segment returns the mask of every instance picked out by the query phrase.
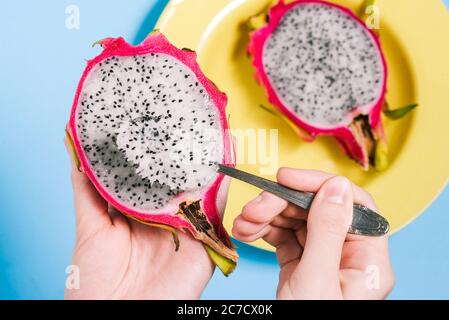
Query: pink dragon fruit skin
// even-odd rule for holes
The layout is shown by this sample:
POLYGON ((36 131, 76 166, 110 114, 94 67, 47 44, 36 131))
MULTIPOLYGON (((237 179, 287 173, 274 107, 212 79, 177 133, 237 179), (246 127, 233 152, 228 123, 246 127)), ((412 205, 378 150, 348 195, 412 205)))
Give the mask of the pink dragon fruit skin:
POLYGON ((225 258, 227 265, 222 270, 226 275, 234 269, 238 256, 223 225, 216 203, 218 191, 224 178, 223 174, 217 174, 213 181, 201 190, 180 192, 169 199, 164 207, 155 209, 154 211, 137 209, 125 201, 121 200, 106 187, 93 168, 92 160, 86 154, 86 147, 83 143, 81 131, 86 129, 81 124, 80 115, 82 111, 81 97, 84 93, 86 80, 94 69, 112 57, 136 57, 153 54, 162 54, 173 58, 196 77, 197 85, 201 85, 218 111, 220 127, 223 132, 223 150, 222 163, 233 166, 232 143, 227 134, 228 127, 225 109, 227 102, 227 97, 204 75, 196 61, 196 53, 190 50, 176 48, 160 32, 153 32, 140 44, 136 46, 129 45, 123 38, 107 38, 98 42, 104 49, 100 55, 89 61, 79 83, 74 100, 67 131, 72 141, 75 152, 80 164, 80 170, 85 173, 102 197, 113 207, 125 215, 147 224, 183 231, 189 231, 192 235, 221 256, 225 258), (200 215, 207 226, 208 230, 203 230, 188 218, 187 211, 200 215))
POLYGON ((253 58, 253 65, 256 71, 256 79, 265 89, 270 102, 284 115, 297 126, 308 133, 312 141, 318 135, 325 135, 334 136, 347 154, 350 157, 358 162, 366 170, 374 157, 374 150, 367 150, 360 138, 351 128, 355 118, 360 115, 367 115, 369 125, 374 146, 380 141, 384 142, 385 138, 381 119, 381 115, 384 104, 386 91, 387 71, 386 63, 377 34, 367 28, 363 21, 362 21, 349 10, 341 6, 323 1, 317 0, 299 0, 288 3, 282 0, 268 11, 268 23, 259 29, 252 32, 250 38, 250 43, 248 47, 248 52, 253 58), (333 127, 319 127, 307 122, 302 119, 283 103, 273 86, 272 82, 267 75, 264 65, 264 52, 266 43, 270 37, 276 30, 287 13, 296 8, 305 5, 315 5, 327 7, 338 10, 346 15, 367 31, 378 50, 383 70, 382 89, 376 100, 367 107, 362 108, 355 106, 346 119, 346 120, 333 127))

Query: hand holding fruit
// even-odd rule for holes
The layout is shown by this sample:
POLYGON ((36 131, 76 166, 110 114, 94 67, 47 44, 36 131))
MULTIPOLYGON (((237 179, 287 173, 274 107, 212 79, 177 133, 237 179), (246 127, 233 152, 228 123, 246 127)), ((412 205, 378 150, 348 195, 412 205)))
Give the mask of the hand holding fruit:
MULTIPOLYGON (((179 232, 180 248, 176 251, 171 232, 164 230, 147 226, 130 219, 108 208, 108 204, 97 192, 85 174, 79 172, 72 158, 72 182, 73 186, 76 217, 76 241, 72 263, 79 268, 80 284, 80 289, 66 289, 65 299, 196 299, 200 297, 214 270, 214 265, 205 250, 202 243, 183 233, 179 232)), ((219 209, 223 213, 225 198, 224 191, 218 202, 219 209)), ((72 157, 74 157, 66 137, 66 145, 72 157)))

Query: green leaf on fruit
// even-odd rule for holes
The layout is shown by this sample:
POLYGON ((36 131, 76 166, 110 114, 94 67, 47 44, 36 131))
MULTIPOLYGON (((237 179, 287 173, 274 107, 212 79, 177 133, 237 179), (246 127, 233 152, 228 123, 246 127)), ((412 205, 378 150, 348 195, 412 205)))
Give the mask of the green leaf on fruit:
POLYGON ((273 115, 279 117, 279 116, 278 112, 277 112, 271 108, 266 106, 262 104, 258 105, 264 110, 273 115))
POLYGON ((388 110, 388 109, 383 111, 386 116, 391 119, 394 120, 402 119, 404 117, 408 114, 418 106, 418 104, 411 104, 401 108, 392 110, 388 110))

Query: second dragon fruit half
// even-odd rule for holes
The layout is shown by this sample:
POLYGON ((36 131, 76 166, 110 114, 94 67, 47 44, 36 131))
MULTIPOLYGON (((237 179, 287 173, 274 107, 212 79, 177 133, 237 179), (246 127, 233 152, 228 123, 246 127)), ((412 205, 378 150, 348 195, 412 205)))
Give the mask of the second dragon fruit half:
POLYGON ((287 120, 297 127, 304 138, 312 142, 317 135, 329 135, 334 136, 347 154, 365 169, 371 165, 380 169, 384 164, 380 163, 378 153, 385 150, 386 145, 381 116, 385 101, 387 74, 387 68, 378 35, 367 27, 364 22, 347 9, 338 5, 322 1, 308 0, 301 0, 286 2, 281 0, 264 15, 265 19, 261 26, 252 32, 248 51, 253 58, 253 63, 259 83, 264 86, 270 101, 287 120))

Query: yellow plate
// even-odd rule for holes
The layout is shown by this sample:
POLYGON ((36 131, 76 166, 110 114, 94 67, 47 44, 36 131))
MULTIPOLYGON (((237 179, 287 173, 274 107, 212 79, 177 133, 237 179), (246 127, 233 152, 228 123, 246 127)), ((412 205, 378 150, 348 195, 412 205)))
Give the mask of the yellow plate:
MULTIPOLYGON (((269 105, 263 90, 255 82, 250 59, 246 55, 248 36, 244 26, 247 18, 262 10, 271 0, 171 0, 156 26, 178 47, 187 47, 198 51, 199 63, 205 72, 229 97, 228 111, 232 128, 247 129, 279 129, 279 166, 319 169, 347 176, 370 192, 375 198, 381 211, 392 224, 392 233, 405 226, 426 209, 444 187, 449 177, 449 41, 449 14, 441 1, 403 0, 379 0, 375 2, 380 7, 380 34, 389 69, 388 90, 387 98, 391 106, 397 107, 416 102, 420 104, 410 117, 395 122, 384 120, 391 153, 391 166, 384 173, 364 172, 354 163, 345 157, 331 138, 322 137, 313 143, 302 142, 282 120, 260 109, 259 105, 269 105)), ((229 202, 225 218, 225 225, 230 231, 234 219, 246 202, 257 195, 258 190, 234 180, 231 185, 229 202)), ((357 10, 361 6, 362 0, 340 0, 335 2, 357 10)), ((240 165, 240 168, 259 174, 259 166, 255 163, 240 165)), ((269 250, 274 248, 259 240, 254 246, 269 250)), ((274 179, 274 174, 265 176, 274 179)))

